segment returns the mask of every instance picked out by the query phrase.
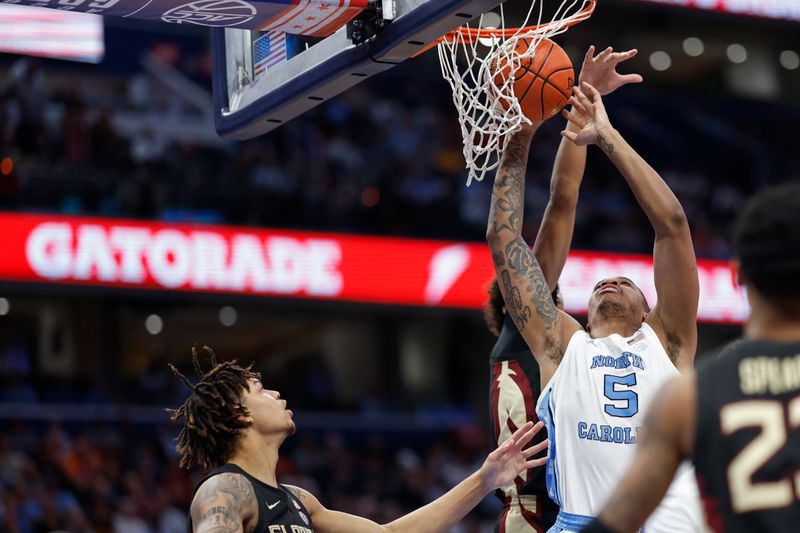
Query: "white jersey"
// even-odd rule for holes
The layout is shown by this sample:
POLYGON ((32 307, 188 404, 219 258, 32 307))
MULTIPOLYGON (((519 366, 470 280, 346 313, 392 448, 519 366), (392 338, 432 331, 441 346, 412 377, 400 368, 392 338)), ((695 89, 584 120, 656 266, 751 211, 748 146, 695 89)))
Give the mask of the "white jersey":
MULTIPOLYGON (((584 330, 577 331, 570 340, 561 362, 548 384, 544 386, 536 407, 539 419, 545 422, 551 442, 547 470, 548 493, 566 516, 575 515, 576 521, 564 520, 554 531, 578 530, 585 517, 596 517, 632 462, 638 430, 657 391, 664 382, 680 373, 670 360, 653 329, 644 322, 641 328, 630 337, 614 334, 605 338, 592 339, 584 330)), ((644 529, 646 533, 702 532, 702 515, 699 493, 691 466, 687 463, 680 468, 663 501, 647 522, 644 529)))

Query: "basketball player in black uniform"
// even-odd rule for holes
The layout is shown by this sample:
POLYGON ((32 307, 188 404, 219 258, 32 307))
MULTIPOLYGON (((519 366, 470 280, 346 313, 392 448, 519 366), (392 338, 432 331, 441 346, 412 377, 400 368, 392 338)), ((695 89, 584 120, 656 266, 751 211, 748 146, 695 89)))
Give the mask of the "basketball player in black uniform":
MULTIPOLYGON (((510 317, 506 313, 502 296, 495 280, 489 291, 490 298, 486 305, 485 314, 488 327, 497 334, 499 328, 498 339, 490 355, 490 421, 492 425, 494 442, 500 442, 518 426, 528 421, 538 421, 535 412, 535 406, 541 389, 539 367, 510 317)), ((495 533, 545 532, 554 524, 559 508, 547 495, 546 480, 543 468, 521 473, 509 486, 498 489, 495 493, 503 503, 503 510, 494 529, 495 533)), ((563 301, 556 285, 553 295, 554 302, 558 308, 563 310, 563 301)), ((533 440, 537 443, 547 438, 544 428, 533 440)))
POLYGON ((490 492, 511 482, 520 472, 543 465, 547 458, 531 459, 535 454, 545 449, 548 443, 526 447, 542 424, 526 423, 487 458, 479 470, 435 501, 386 525, 380 525, 359 517, 326 509, 312 494, 301 488, 278 484, 276 468, 281 443, 296 430, 291 413, 278 392, 264 388, 258 374, 231 361, 218 363, 210 349, 206 348, 211 358, 212 369, 203 374, 193 349, 193 360, 201 380, 195 385, 173 367, 174 371, 193 392, 183 405, 172 411, 172 420, 185 419, 177 444, 181 467, 190 468, 195 465, 213 469, 198 485, 191 504, 189 526, 190 533, 375 533, 398 532, 430 533, 447 531, 490 492))
POLYGON ((587 527, 584 532, 635 532, 660 501, 681 460, 693 457, 709 526, 713 531, 730 533, 751 532, 763 533, 800 531, 800 183, 765 190, 755 197, 739 216, 734 234, 734 268, 740 285, 746 288, 751 311, 744 330, 744 339, 729 344, 718 357, 701 362, 695 375, 685 375, 665 385, 650 411, 642 429, 634 463, 595 522, 587 527))
MULTIPOLYGON (((541 389, 539 367, 513 321, 507 313, 496 279, 489 290, 490 297, 485 308, 487 326, 498 338, 490 356, 490 419, 495 443, 501 443, 526 421, 537 421, 535 408, 541 389)), ((571 243, 579 191, 585 168, 586 148, 563 139, 557 153, 550 184, 550 197, 533 248, 549 286, 554 288, 553 297, 557 307, 563 310, 563 302, 558 291, 557 282, 565 263, 571 243)), ((505 506, 495 528, 495 533, 527 533, 544 532, 554 525, 559 508, 548 496, 544 469, 521 473, 508 487, 501 487, 496 493, 505 506)), ((642 82, 639 74, 620 75, 615 69, 618 64, 636 55, 636 49, 616 54, 610 46, 595 56, 595 49, 592 45, 585 55, 580 76, 582 81, 592 84, 603 94, 608 94, 625 84, 642 82)), ((542 441, 548 437, 543 430, 535 438, 542 441)), ((579 129, 570 122, 567 127, 571 132, 579 129)))

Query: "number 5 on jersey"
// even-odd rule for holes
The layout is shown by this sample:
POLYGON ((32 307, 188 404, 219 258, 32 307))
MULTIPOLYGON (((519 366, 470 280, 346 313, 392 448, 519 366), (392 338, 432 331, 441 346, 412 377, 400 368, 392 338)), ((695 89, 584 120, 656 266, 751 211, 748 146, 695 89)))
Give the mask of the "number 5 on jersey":
POLYGON ((631 373, 624 376, 604 375, 604 396, 615 403, 608 403, 604 405, 604 412, 615 417, 628 418, 638 414, 638 394, 629 388, 636 385, 636 373, 631 373))

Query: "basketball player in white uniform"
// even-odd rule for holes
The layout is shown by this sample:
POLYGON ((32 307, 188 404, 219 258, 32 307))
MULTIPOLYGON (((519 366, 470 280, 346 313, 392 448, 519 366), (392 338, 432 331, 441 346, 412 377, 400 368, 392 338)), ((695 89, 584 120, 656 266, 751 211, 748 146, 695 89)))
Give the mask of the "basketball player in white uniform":
MULTIPOLYGON (((525 128, 513 135, 507 143, 495 181, 487 234, 498 280, 508 311, 537 360, 541 371, 542 389, 536 412, 546 424, 551 442, 547 471, 548 493, 561 508, 552 532, 577 532, 597 514, 631 462, 643 414, 662 382, 692 367, 697 341, 696 318, 699 291, 694 252, 688 224, 682 207, 660 176, 631 148, 609 122, 599 94, 591 86, 581 84, 590 97, 576 89, 571 112, 563 112, 575 129, 561 134, 579 145, 596 144, 620 171, 655 230, 654 271, 658 302, 652 311, 642 293, 630 279, 620 276, 599 281, 590 295, 587 329, 554 305, 539 262, 522 237, 525 174, 529 146, 536 127, 525 128)), ((701 513, 697 488, 688 466, 674 478, 668 496, 643 528, 648 533, 701 532, 701 513)))
MULTIPOLYGON (((506 314, 504 301, 495 280, 485 311, 490 329, 499 337, 490 355, 490 420, 495 442, 499 445, 518 427, 529 420, 537 421, 536 406, 541 390, 539 367, 514 323, 506 314)), ((578 146, 564 137, 557 152, 550 181, 550 196, 533 248, 549 286, 554 287, 553 300, 563 310, 563 300, 558 293, 557 282, 566 261, 571 242, 580 185, 583 178, 587 147, 578 146)), ((559 508, 548 496, 545 469, 535 469, 520 475, 511 484, 496 491, 504 507, 495 526, 494 533, 542 533, 554 525, 559 508)), ((609 47, 595 55, 595 46, 590 46, 585 54, 580 73, 580 79, 592 84, 603 94, 609 94, 626 84, 642 82, 642 77, 637 74, 619 74, 616 67, 636 55, 637 51, 614 52, 613 48, 609 47)), ((548 437, 543 430, 536 438, 541 441, 548 437)), ((581 130, 573 125, 568 125, 576 133, 581 130)))

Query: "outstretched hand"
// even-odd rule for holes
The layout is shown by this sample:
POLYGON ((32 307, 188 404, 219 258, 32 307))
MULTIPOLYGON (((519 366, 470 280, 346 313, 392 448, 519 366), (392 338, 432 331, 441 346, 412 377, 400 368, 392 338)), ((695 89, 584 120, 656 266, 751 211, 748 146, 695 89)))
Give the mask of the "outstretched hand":
POLYGON ((562 115, 579 129, 577 133, 567 130, 562 131, 561 135, 580 146, 591 144, 597 144, 606 151, 610 151, 603 146, 603 131, 612 128, 600 94, 592 85, 585 82, 581 84, 581 88, 575 87, 573 96, 569 99, 572 106, 571 110, 563 110, 562 115))
POLYGON ((586 82, 595 87, 601 95, 607 95, 623 85, 631 83, 640 83, 644 80, 640 74, 619 74, 616 70, 617 65, 635 56, 639 52, 635 49, 624 52, 614 52, 612 47, 607 48, 594 57, 595 48, 592 44, 586 53, 580 73, 580 83, 586 82))
POLYGON ((540 422, 535 424, 528 422, 517 430, 513 435, 488 456, 480 470, 484 477, 486 485, 492 490, 509 485, 523 471, 544 465, 548 461, 546 457, 532 459, 532 457, 549 446, 549 439, 538 444, 524 449, 535 435, 542 429, 544 423, 540 422))

